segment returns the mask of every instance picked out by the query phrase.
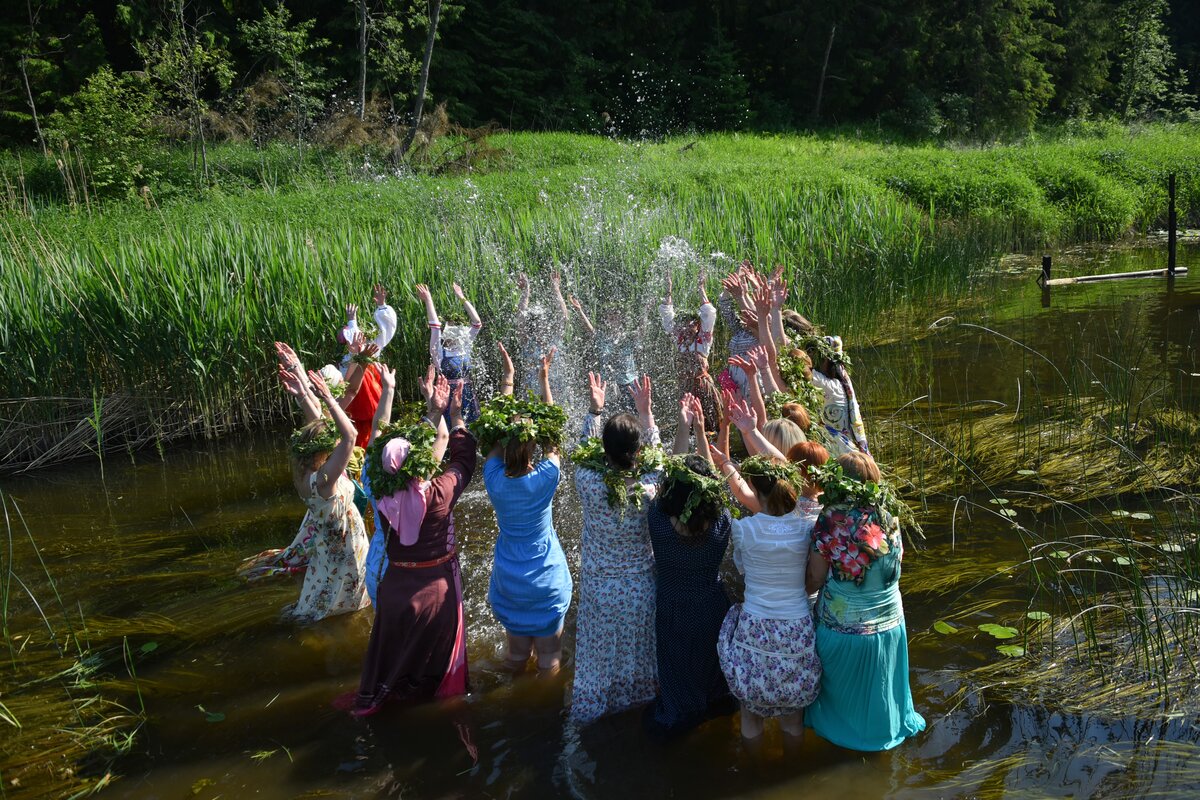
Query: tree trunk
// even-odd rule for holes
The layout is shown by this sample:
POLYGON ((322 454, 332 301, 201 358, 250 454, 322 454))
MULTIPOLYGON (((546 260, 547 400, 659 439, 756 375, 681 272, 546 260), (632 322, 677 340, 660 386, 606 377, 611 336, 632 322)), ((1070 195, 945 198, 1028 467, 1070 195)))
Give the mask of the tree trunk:
POLYGON ((26 63, 26 56, 22 55, 20 62, 20 69, 24 83, 35 129, 39 144, 44 157, 48 157, 48 153, 43 133, 40 124, 35 102, 32 93, 30 84, 28 79, 26 63))
POLYGON ((826 78, 827 69, 836 30, 836 23, 832 26, 823 61, 813 115, 814 120, 819 119, 823 95, 823 89, 826 78))
POLYGON ((367 68, 367 0, 359 0, 358 4, 359 20, 359 58, 360 62, 359 83, 359 119, 365 119, 366 84, 367 68))
POLYGON ((421 120, 428 81, 432 54, 435 41, 436 29, 440 13, 441 0, 431 0, 430 5, 429 28, 421 69, 412 123, 411 127, 402 144, 399 151, 399 155, 402 159, 411 147, 421 120))

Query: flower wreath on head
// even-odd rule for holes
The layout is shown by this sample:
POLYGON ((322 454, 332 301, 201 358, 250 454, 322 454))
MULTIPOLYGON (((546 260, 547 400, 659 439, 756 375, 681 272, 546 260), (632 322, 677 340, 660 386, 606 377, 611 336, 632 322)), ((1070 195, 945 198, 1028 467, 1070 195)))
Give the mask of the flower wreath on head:
POLYGON ((295 429, 290 438, 289 443, 292 454, 301 459, 306 459, 318 454, 332 451, 336 446, 340 438, 338 433, 328 420, 323 420, 323 424, 320 432, 310 438, 306 438, 304 429, 295 429))
POLYGON ((684 455, 664 456, 663 467, 665 472, 664 485, 668 482, 684 483, 690 486, 689 497, 678 517, 679 522, 686 524, 696 509, 705 504, 713 504, 719 510, 729 505, 729 496, 726 490, 726 482, 720 478, 703 475, 692 470, 687 466, 684 455))
POLYGON ((823 506, 844 505, 855 507, 873 507, 878 510, 885 524, 895 521, 914 538, 919 541, 923 538, 923 532, 911 508, 899 498, 894 489, 887 481, 875 482, 862 480, 846 475, 836 459, 832 458, 821 467, 809 467, 809 474, 822 488, 821 502, 823 506))
POLYGON ((510 441, 535 442, 544 449, 561 447, 566 420, 566 411, 559 406, 545 403, 536 399, 531 394, 524 400, 511 395, 497 395, 481 406, 479 418, 469 426, 484 454, 497 446, 506 446, 510 441))
POLYGON ((434 456, 434 445, 437 432, 428 424, 422 422, 415 424, 394 423, 383 426, 366 452, 365 472, 370 482, 371 494, 376 498, 385 498, 405 489, 411 480, 425 481, 434 475, 440 465, 434 456), (401 466, 393 473, 384 469, 383 454, 388 442, 401 437, 409 443, 409 451, 401 466))
MULTIPOLYGON (((830 336, 813 335, 804 337, 799 340, 799 345, 802 349, 814 351, 823 359, 828 360, 832 363, 841 365, 848 373, 853 366, 849 356, 845 353, 842 340, 837 336, 830 336)), ((813 366, 819 369, 819 364, 813 366)))
MULTIPOLYGON (((776 419, 782 417, 782 407, 790 403, 795 403, 803 406, 808 413, 811 421, 820 421, 824 406, 824 393, 820 388, 809 382, 802 380, 798 391, 788 392, 776 392, 769 395, 764 399, 768 419, 776 419)), ((817 425, 813 424, 811 429, 815 429, 817 425)))
POLYGON ((607 500, 610 507, 619 511, 622 515, 631 502, 635 509, 640 509, 646 494, 645 485, 639 480, 642 476, 662 468, 665 456, 664 452, 660 446, 644 446, 640 448, 633 466, 627 469, 616 469, 607 460, 600 437, 590 437, 580 444, 571 454, 571 460, 575 465, 600 473, 607 490, 607 500), (636 481, 631 487, 626 482, 630 480, 636 481))

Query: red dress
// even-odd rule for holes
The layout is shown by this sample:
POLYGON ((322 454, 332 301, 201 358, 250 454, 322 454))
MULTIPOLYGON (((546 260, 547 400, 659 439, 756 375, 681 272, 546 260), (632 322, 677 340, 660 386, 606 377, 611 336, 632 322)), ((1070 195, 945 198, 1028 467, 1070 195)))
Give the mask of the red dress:
POLYGON ((415 544, 404 547, 382 514, 376 520, 385 530, 388 564, 376 593, 375 616, 355 705, 357 715, 373 714, 388 700, 411 702, 463 695, 467 690, 466 634, 463 613, 463 597, 452 508, 471 479, 477 465, 476 440, 462 428, 450 436, 449 463, 444 472, 430 482, 426 510, 415 544))
POLYGON ((380 400, 382 389, 378 367, 373 363, 364 368, 363 379, 359 390, 353 399, 345 410, 347 415, 354 424, 357 434, 355 443, 356 447, 366 447, 369 440, 374 416, 380 400))

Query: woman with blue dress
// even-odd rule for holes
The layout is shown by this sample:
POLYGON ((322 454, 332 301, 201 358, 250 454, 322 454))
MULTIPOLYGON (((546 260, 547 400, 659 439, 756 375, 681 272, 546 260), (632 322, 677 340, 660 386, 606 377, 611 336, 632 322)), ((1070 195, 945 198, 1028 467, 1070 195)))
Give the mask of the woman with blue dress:
POLYGON ((433 366, 450 382, 451 388, 461 385, 463 418, 468 423, 475 421, 479 415, 479 406, 470 377, 471 360, 474 343, 482 328, 482 322, 473 304, 466 299, 464 291, 456 282, 451 285, 455 295, 463 305, 469 325, 461 324, 461 318, 457 320, 448 317, 443 320, 439 318, 428 286, 419 284, 414 288, 425 306, 430 335, 429 349, 433 366))
POLYGON ((890 510, 855 497, 854 486, 881 481, 878 467, 868 454, 853 452, 837 457, 842 476, 836 491, 827 480, 825 490, 833 501, 825 504, 815 524, 808 568, 808 590, 821 590, 816 609, 816 649, 824 668, 819 694, 806 714, 806 721, 822 738, 847 749, 882 752, 925 729, 925 720, 914 709, 909 681, 907 636, 899 584, 903 546, 899 521, 890 510))
MULTIPOLYGON (((573 586, 565 555, 554 528, 552 502, 561 478, 560 456, 553 448, 544 452, 541 461, 535 461, 536 442, 516 436, 490 450, 483 469, 485 487, 495 510, 499 530, 488 597, 494 615, 507 632, 506 668, 515 673, 523 672, 535 650, 539 676, 553 676, 560 670, 563 622, 571 600, 573 586)), ((549 373, 555 352, 553 348, 541 358, 539 373, 543 402, 554 403, 549 384, 549 373)), ((501 393, 513 393, 514 370, 511 359, 501 344, 504 367, 501 393)))

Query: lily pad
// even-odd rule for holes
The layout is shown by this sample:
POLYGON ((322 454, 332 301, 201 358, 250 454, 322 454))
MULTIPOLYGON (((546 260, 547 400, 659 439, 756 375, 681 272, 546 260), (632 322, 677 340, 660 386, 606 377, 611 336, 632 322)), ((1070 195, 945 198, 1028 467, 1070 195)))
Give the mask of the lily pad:
POLYGON ((140 653, 147 654, 155 651, 159 646, 157 642, 152 641, 146 643, 141 646, 140 653))
POLYGON ((1182 552, 1185 550, 1184 546, 1176 543, 1162 543, 1159 548, 1166 552, 1182 552))
POLYGON ((1070 553, 1068 551, 1060 550, 1054 550, 1049 553, 1049 557, 1060 559, 1066 559, 1070 557, 1070 553))
POLYGON ((938 620, 933 626, 935 631, 941 634, 948 635, 956 633, 961 630, 946 622, 938 620))
POLYGON ((1048 620, 1052 617, 1048 612, 1042 611, 1029 611, 1026 615, 1029 620, 1040 621, 1048 620))
POLYGON ((1117 565, 1126 566, 1132 565, 1133 561, 1129 558, 1125 556, 1117 556, 1113 559, 1117 565))
POLYGON ((1013 657, 1020 657, 1024 655, 1025 651, 1023 647, 1019 645, 1001 645, 996 648, 998 652, 1006 656, 1013 657))
POLYGON ((1010 501, 1006 499, 1002 498, 993 498, 989 500, 989 503, 997 505, 1008 505, 1010 501))
POLYGON ((1129 517, 1131 516, 1130 512, 1123 510, 1119 509, 1111 512, 1111 515, 1118 518, 1129 517))
POLYGON ((1085 556, 1085 560, 1092 563, 1103 563, 1103 560, 1098 556, 1094 554, 1089 554, 1085 556))
POLYGON ((998 513, 1009 518, 1013 518, 1017 516, 1017 512, 1015 510, 1007 508, 998 509, 998 513))
POLYGON ((1017 470, 1016 474, 1023 476, 1035 476, 1039 474, 1036 470, 1026 469, 1017 470))
POLYGON ((1020 632, 1015 628, 989 623, 978 625, 979 630, 1001 640, 1013 638, 1017 636, 1020 632))
POLYGON ((1132 519, 1143 521, 1153 520, 1153 515, 1145 512, 1135 512, 1130 515, 1132 519))

